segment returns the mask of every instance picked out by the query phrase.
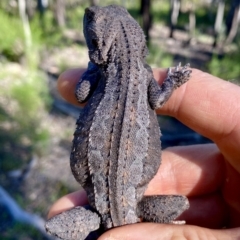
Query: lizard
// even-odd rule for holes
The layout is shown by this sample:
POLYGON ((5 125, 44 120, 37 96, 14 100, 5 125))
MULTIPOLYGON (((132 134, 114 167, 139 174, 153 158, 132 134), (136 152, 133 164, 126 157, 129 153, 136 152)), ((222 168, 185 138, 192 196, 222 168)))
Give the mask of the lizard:
POLYGON ((140 26, 131 16, 125 8, 115 5, 103 7, 94 6, 86 9, 83 22, 85 39, 88 47, 90 60, 87 69, 77 84, 75 92, 75 96, 80 103, 87 102, 76 123, 77 127, 75 131, 70 158, 70 164, 73 175, 86 191, 90 207, 76 207, 55 216, 46 222, 46 230, 51 234, 63 239, 73 240, 90 239, 91 233, 98 229, 106 230, 114 227, 141 222, 173 223, 176 218, 184 211, 190 207, 187 197, 180 195, 166 195, 144 196, 145 191, 150 181, 159 169, 161 161, 161 152, 160 131, 155 110, 163 106, 175 89, 179 87, 190 79, 191 71, 189 64, 168 69, 167 77, 160 87, 154 78, 152 68, 145 62, 148 51, 144 34, 140 26))

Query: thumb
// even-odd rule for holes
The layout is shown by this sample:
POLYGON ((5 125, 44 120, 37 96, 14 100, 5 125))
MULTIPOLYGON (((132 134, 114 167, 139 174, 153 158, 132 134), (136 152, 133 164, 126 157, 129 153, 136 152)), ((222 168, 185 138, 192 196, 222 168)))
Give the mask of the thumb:
POLYGON ((164 224, 150 223, 139 223, 137 224, 128 225, 112 229, 104 233, 98 240, 156 240, 165 239, 163 240, 189 239, 187 240, 195 239, 193 240, 200 239, 216 239, 220 240, 235 239, 239 239, 240 235, 240 228, 227 229, 221 230, 216 230, 198 227, 199 226, 183 225, 164 224))

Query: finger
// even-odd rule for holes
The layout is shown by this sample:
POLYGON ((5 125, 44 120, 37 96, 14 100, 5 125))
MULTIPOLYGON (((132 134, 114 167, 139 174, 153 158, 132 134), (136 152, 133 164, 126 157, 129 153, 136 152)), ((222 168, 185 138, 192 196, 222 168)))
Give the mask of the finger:
POLYGON ((186 221, 187 224, 195 225, 203 227, 218 229, 223 228, 227 226, 229 227, 230 226, 229 222, 227 222, 229 218, 229 208, 224 201, 222 197, 221 192, 215 192, 215 193, 192 198, 190 196, 189 200, 188 198, 190 206, 189 209, 185 211, 179 216, 177 220, 182 220, 186 221))
MULTIPOLYGON (((191 79, 185 84, 174 92, 169 100, 162 109, 160 109, 156 112, 163 114, 167 114, 175 117, 188 126, 203 135, 213 140, 217 144, 227 160, 240 172, 240 151, 239 147, 240 139, 240 113, 239 109, 240 93, 240 87, 236 85, 195 69, 193 69, 191 79)), ((160 73, 160 79, 156 79, 161 82, 162 76, 160 73)))
POLYGON ((87 204, 87 196, 85 191, 81 190, 74 192, 67 195, 59 199, 58 201, 53 204, 49 211, 48 215, 48 219, 62 212, 72 208, 76 206, 85 205, 87 204))
POLYGON ((77 100, 75 96, 75 91, 76 85, 80 79, 82 75, 85 71, 87 69, 71 69, 62 73, 59 77, 57 83, 57 87, 59 92, 64 99, 71 103, 75 105, 81 105, 77 100))
POLYGON ((222 194, 224 199, 229 206, 229 208, 231 223, 230 221, 231 226, 240 226, 240 193, 239 189, 240 179, 240 175, 227 161, 226 166, 225 173, 225 177, 223 183, 223 187, 222 194))
POLYGON ((147 223, 141 223, 139 224, 134 224, 128 225, 110 230, 103 234, 98 240, 108 240, 112 239, 117 240, 123 239, 126 240, 135 240, 158 239, 163 239, 167 240, 180 239, 210 239, 227 240, 240 239, 240 228, 221 230, 215 230, 203 228, 195 226, 187 225, 174 225, 168 224, 170 225, 147 223))
POLYGON ((156 175, 150 182, 145 195, 164 194, 180 194, 190 196, 198 196, 208 194, 217 191, 221 188, 225 176, 224 174, 225 162, 221 154, 215 144, 206 144, 202 145, 195 145, 189 146, 168 148, 162 152, 162 163, 156 175))

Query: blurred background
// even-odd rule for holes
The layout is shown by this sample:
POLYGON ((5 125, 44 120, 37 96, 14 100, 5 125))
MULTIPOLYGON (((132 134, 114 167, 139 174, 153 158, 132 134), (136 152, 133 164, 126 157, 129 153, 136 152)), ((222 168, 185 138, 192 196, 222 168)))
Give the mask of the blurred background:
MULTIPOLYGON (((83 27, 82 22, 85 8, 91 5, 99 5, 103 6, 114 3, 126 7, 143 28, 145 32, 150 53, 147 60, 152 67, 167 67, 175 65, 180 61, 184 64, 188 62, 194 67, 238 84, 240 79, 240 0, 225 1, 221 0, 174 0, 170 1, 158 0, 120 0, 116 1, 96 0, 0 0, 0 7, 0 239, 8 240, 50 239, 45 233, 43 226, 48 211, 53 202, 62 196, 80 188, 73 178, 69 168, 69 156, 76 119, 81 109, 66 102, 59 96, 56 90, 56 81, 59 74, 70 67, 87 67, 88 57, 87 50, 82 31, 83 27)), ((163 135, 161 140, 164 148, 168 146, 211 142, 194 132, 174 119, 167 117, 159 117, 163 135)))

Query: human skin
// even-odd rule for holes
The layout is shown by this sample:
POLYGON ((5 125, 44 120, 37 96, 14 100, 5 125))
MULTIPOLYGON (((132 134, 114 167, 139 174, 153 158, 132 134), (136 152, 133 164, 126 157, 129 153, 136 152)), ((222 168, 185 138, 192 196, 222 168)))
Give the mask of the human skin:
MULTIPOLYGON (((240 239, 240 115, 240 87, 194 68, 190 80, 174 92, 168 101, 162 108, 157 110, 158 114, 173 116, 197 132, 211 139, 215 144, 207 144, 168 148, 162 152, 162 163, 158 172, 149 184, 145 194, 149 195, 164 194, 178 194, 185 195, 189 198, 190 208, 179 217, 187 222, 187 225, 181 225, 146 223, 133 224, 112 229, 104 233, 99 239, 139 240, 154 239, 196 239, 240 239)), ((63 98, 74 104, 79 105, 74 95, 75 87, 85 69, 72 69, 62 73, 58 80, 58 89, 63 98)), ((73 207, 87 204, 87 195, 82 189, 61 198, 50 208, 48 218, 73 207)), ((166 69, 154 69, 154 76, 160 85, 166 76, 166 69)))

